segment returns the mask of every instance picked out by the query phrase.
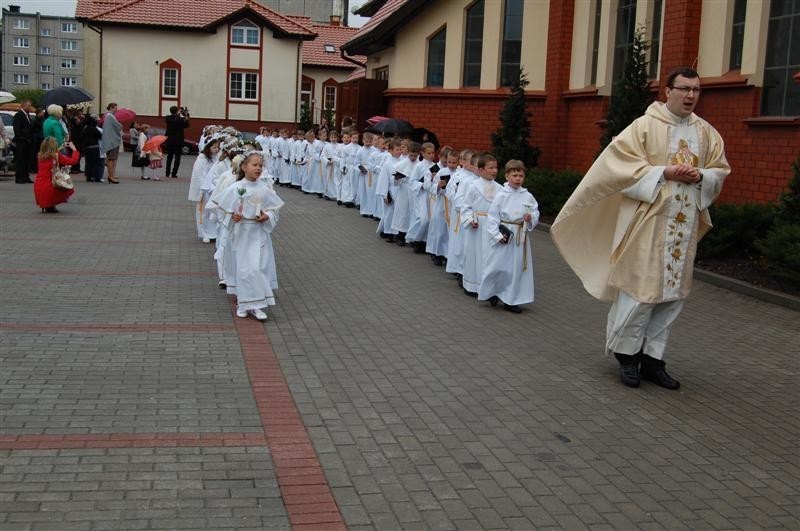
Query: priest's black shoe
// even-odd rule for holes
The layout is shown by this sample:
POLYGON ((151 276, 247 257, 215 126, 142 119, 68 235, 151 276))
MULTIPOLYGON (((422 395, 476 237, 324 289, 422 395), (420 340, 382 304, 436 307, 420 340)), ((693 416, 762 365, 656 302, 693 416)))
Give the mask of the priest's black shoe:
POLYGON ((641 380, 639 370, 639 355, 630 355, 615 353, 615 356, 619 363, 619 372, 622 383, 629 387, 639 387, 641 380))
POLYGON ((642 356, 641 374, 641 378, 654 383, 659 386, 672 390, 676 390, 680 387, 680 383, 669 376, 665 369, 665 364, 663 360, 659 360, 646 355, 642 356))
POLYGON ((516 305, 512 305, 504 304, 504 309, 512 313, 518 314, 522 313, 522 309, 518 306, 516 305))

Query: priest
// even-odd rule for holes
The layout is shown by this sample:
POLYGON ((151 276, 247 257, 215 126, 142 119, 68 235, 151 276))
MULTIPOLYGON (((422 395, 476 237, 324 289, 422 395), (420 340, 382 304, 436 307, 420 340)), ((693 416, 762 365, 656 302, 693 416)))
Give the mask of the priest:
POLYGON ((563 208, 552 226, 551 235, 561 253, 592 296, 612 302, 607 324, 606 352, 613 352, 620 365, 621 383, 637 388, 642 378, 669 389, 678 389, 680 384, 666 372, 664 358, 670 331, 690 291, 697 243, 712 227, 708 209, 718 196, 730 168, 725 157, 723 140, 712 126, 694 113, 701 91, 699 74, 691 68, 680 68, 669 74, 665 90, 666 102, 653 102, 644 114, 619 134, 599 156, 563 208))

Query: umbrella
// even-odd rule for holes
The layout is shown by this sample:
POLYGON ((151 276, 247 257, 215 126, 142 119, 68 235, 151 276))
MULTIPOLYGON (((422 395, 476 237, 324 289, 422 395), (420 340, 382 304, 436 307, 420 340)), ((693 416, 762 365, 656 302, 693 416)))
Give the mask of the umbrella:
POLYGON ((434 146, 437 152, 440 145, 436 134, 429 130, 424 128, 416 128, 411 132, 410 138, 414 141, 419 143, 430 142, 435 145, 434 146))
POLYGON ((392 118, 387 120, 382 121, 370 127, 369 130, 385 135, 396 136, 406 136, 411 134, 414 128, 409 122, 405 120, 392 118))
POLYGON ((156 150, 166 141, 167 137, 163 135, 156 135, 146 141, 143 147, 143 151, 150 152, 156 150))
POLYGON ((72 87, 62 86, 51 90, 44 94, 40 103, 44 107, 54 104, 64 106, 72 104, 76 104, 94 100, 94 97, 84 89, 77 87, 72 87))
POLYGON ((15 100, 16 98, 12 93, 5 91, 0 91, 0 104, 11 102, 15 100))
POLYGON ((121 123, 131 120, 135 119, 136 115, 135 111, 127 108, 120 108, 118 107, 115 113, 116 119, 121 123))
POLYGON ((376 115, 366 120, 366 123, 371 126, 375 125, 380 122, 384 121, 389 120, 389 118, 384 116, 376 115))

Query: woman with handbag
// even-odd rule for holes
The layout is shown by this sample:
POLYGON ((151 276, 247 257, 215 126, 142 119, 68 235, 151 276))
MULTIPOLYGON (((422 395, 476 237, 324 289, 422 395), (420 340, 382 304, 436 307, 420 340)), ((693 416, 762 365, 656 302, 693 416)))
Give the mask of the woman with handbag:
POLYGON ((56 205, 66 202, 74 192, 69 174, 69 167, 79 161, 80 155, 71 142, 67 142, 63 147, 72 149, 70 155, 63 155, 59 150, 54 137, 47 137, 42 143, 37 157, 38 161, 37 175, 34 184, 35 203, 40 207, 43 213, 57 213, 56 205))

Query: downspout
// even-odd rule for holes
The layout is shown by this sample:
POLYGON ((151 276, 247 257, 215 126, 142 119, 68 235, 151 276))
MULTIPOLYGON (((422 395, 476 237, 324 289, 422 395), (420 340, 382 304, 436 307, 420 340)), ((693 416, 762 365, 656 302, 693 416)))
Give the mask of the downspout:
POLYGON ((294 113, 295 117, 294 121, 295 127, 299 122, 299 114, 298 116, 299 108, 298 102, 299 104, 300 77, 301 55, 301 49, 303 41, 299 39, 297 47, 296 73, 295 80, 296 85, 295 88, 295 97, 296 99, 294 109, 294 113))
POLYGON ((99 66, 98 93, 98 111, 102 110, 102 76, 103 68, 102 70, 103 58, 103 34, 102 29, 94 27, 90 24, 88 24, 89 29, 95 31, 100 37, 99 60, 99 66))
POLYGON ((340 47, 340 55, 342 59, 365 69, 366 70, 367 65, 366 63, 362 63, 346 55, 344 50, 340 47))

